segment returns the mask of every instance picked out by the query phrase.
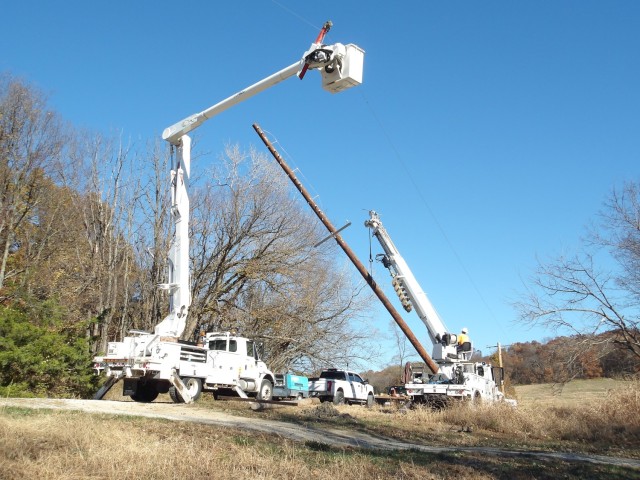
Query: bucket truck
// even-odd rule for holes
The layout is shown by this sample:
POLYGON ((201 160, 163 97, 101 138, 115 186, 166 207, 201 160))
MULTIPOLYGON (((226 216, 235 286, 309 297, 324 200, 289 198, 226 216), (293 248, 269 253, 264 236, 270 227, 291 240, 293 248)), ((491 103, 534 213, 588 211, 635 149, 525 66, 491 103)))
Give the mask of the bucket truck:
POLYGON ((414 401, 444 407, 451 399, 498 401, 504 400, 504 396, 499 388, 503 381, 503 369, 483 362, 470 362, 472 351, 471 341, 459 345, 457 334, 450 333, 413 274, 408 265, 394 244, 376 212, 370 211, 370 218, 364 222, 379 242, 384 252, 376 257, 391 274, 393 286, 405 310, 409 312, 414 309, 427 328, 428 335, 433 345, 432 357, 439 369, 428 376, 422 372, 405 372, 406 392, 414 401))
POLYGON ((198 343, 179 340, 185 329, 191 303, 189 259, 189 207, 188 187, 190 176, 191 140, 187 134, 209 119, 236 104, 296 74, 302 80, 308 70, 319 70, 322 78, 322 87, 333 94, 362 83, 364 50, 352 44, 325 45, 322 41, 333 24, 326 22, 315 41, 297 62, 254 84, 201 112, 190 116, 164 130, 163 137, 176 152, 171 171, 171 216, 174 232, 168 257, 168 282, 158 286, 169 294, 169 313, 155 328, 153 333, 133 331, 121 341, 109 343, 106 355, 93 359, 96 372, 107 374, 107 381, 94 398, 101 399, 118 380, 124 380, 123 393, 138 402, 151 402, 161 393, 169 393, 174 402, 190 402, 198 398, 203 391, 219 392, 233 390, 246 399, 250 395, 267 401, 271 398, 275 377, 260 358, 258 346, 251 340, 231 332, 213 332, 202 334, 198 343))

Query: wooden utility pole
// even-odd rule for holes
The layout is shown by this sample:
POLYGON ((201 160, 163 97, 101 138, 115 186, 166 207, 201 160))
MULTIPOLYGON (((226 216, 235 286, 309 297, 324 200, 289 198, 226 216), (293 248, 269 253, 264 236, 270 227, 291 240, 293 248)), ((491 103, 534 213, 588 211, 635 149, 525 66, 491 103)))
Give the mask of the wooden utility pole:
POLYGON ((438 366, 428 354, 408 326, 383 292, 377 285, 373 278, 339 234, 335 228, 327 218, 295 175, 293 171, 286 163, 267 138, 259 126, 255 123, 253 127, 271 153, 274 158, 282 168, 317 216, 348 257, 393 318, 414 347, 422 359, 431 371, 435 373, 439 370, 438 366))

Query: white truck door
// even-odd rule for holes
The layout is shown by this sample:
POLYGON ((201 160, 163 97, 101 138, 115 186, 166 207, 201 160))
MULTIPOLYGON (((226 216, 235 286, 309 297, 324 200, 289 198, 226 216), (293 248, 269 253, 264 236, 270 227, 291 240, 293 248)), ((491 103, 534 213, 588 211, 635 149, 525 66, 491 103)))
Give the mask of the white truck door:
POLYGON ((364 382, 364 381, 360 375, 354 375, 356 383, 358 384, 358 400, 366 400, 367 398, 367 386, 364 382))
POLYGON ((234 339, 212 339, 209 343, 209 355, 212 368, 210 374, 207 378, 207 383, 216 383, 230 385, 235 384, 238 377, 238 370, 239 366, 237 348, 237 341, 234 339))
MULTIPOLYGON (((258 368, 254 342, 250 340, 246 340, 243 345, 239 347, 242 351, 242 357, 244 361, 240 373, 240 377, 253 379, 257 381, 260 375, 258 368)), ((260 388, 260 386, 256 384, 256 388, 260 388)))
POLYGON ((365 385, 363 380, 360 376, 356 374, 350 373, 349 375, 349 379, 352 385, 354 392, 354 397, 358 400, 363 400, 367 398, 365 385))

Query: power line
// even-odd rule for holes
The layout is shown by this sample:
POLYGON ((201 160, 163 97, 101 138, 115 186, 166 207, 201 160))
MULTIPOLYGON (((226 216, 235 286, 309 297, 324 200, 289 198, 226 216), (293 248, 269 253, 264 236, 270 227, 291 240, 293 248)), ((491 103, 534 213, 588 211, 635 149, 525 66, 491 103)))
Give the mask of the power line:
POLYGON ((428 203, 416 181, 417 176, 412 174, 409 168, 403 160, 393 141, 391 139, 384 125, 376 113, 371 104, 365 96, 363 90, 359 89, 360 93, 372 116, 377 123, 390 146, 398 162, 401 166, 409 180, 409 182, 413 187, 442 236, 449 247, 476 293, 494 321, 504 333, 504 328, 495 315, 474 281, 470 273, 449 238, 440 222, 428 203))
POLYGON ((308 24, 316 30, 320 30, 320 27, 318 27, 302 16, 296 12, 278 2, 279 1, 273 0, 272 1, 273 3, 277 5, 284 10, 296 17, 304 23, 308 24))

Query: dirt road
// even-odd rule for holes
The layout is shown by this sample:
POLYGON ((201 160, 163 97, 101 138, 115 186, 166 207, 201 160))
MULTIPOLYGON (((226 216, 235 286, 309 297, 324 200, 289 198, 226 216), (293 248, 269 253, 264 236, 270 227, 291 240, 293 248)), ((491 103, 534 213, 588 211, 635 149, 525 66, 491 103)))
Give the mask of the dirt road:
POLYGON ((123 401, 59 399, 43 399, 1 398, 0 408, 8 406, 38 409, 77 410, 84 412, 117 415, 128 415, 221 426, 276 434, 289 439, 301 442, 309 441, 326 443, 338 447, 355 447, 382 450, 403 450, 410 449, 432 453, 455 452, 472 452, 493 455, 569 461, 623 466, 640 469, 640 460, 593 455, 553 452, 542 452, 507 450, 481 447, 444 447, 402 442, 397 440, 354 431, 341 430, 324 427, 315 428, 297 424, 257 418, 238 417, 192 405, 165 403, 151 403, 147 404, 123 401))

